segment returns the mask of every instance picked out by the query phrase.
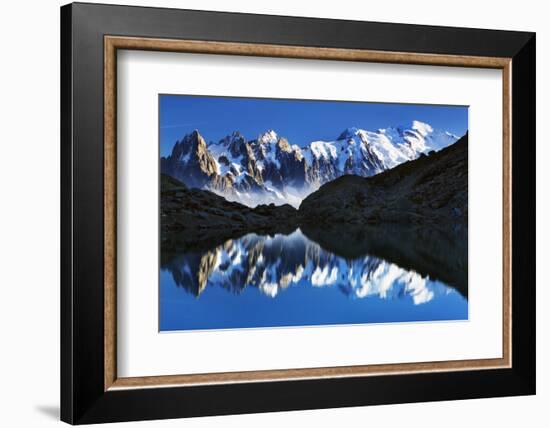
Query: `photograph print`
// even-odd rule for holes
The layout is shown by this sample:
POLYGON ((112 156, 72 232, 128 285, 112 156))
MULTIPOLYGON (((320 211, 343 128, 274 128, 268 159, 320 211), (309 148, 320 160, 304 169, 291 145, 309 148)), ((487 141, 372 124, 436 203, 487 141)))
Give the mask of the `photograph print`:
POLYGON ((297 327, 382 323, 468 321, 468 106, 462 106, 160 94, 159 99, 159 218, 160 238, 159 331, 297 327))

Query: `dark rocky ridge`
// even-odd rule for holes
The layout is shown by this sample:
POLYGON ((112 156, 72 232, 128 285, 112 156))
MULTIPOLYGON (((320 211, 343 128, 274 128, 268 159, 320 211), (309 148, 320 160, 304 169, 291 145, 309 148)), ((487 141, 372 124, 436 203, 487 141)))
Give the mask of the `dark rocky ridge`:
POLYGON ((444 226, 451 224, 466 225, 468 216, 468 134, 454 144, 438 152, 432 152, 415 160, 404 163, 392 169, 368 178, 349 175, 343 176, 325 185, 302 201, 299 211, 301 222, 320 224, 349 223, 362 224, 366 223, 437 224, 444 226))
POLYGON ((278 206, 270 205, 260 205, 253 209, 238 203, 227 201, 222 197, 208 191, 189 188, 177 180, 165 174, 161 174, 161 197, 160 212, 161 238, 163 248, 175 248, 182 246, 189 248, 203 243, 208 246, 208 241, 223 241, 231 237, 240 236, 250 232, 263 233, 273 233, 277 231, 293 231, 296 227, 297 211, 289 205, 278 206))

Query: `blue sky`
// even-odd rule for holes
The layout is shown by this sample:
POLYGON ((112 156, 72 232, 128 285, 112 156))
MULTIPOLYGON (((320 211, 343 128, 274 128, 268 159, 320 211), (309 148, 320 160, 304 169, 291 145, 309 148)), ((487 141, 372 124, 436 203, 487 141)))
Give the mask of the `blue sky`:
POLYGON ((335 101, 325 101, 223 97, 176 95, 160 95, 159 101, 160 113, 160 156, 168 155, 176 141, 197 128, 207 142, 217 141, 236 130, 240 131, 247 139, 252 139, 269 129, 274 129, 279 135, 287 138, 291 144, 303 145, 316 140, 335 140, 344 129, 352 126, 363 129, 372 130, 400 125, 409 125, 414 119, 428 123, 434 127, 462 136, 468 130, 468 108, 464 106, 448 106, 335 101))

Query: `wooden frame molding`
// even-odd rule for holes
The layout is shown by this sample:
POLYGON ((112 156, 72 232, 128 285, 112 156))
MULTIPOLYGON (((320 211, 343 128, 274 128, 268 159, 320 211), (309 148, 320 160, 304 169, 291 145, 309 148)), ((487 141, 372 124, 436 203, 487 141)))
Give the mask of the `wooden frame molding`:
POLYGON ((512 62, 510 58, 428 54, 396 52, 242 43, 105 36, 104 41, 104 390, 152 387, 181 386, 321 378, 355 377, 385 374, 389 375, 410 373, 456 371, 478 369, 511 368, 512 329, 511 309, 512 259, 512 219, 511 215, 512 181, 512 144, 511 140, 512 88, 512 62), (116 196, 117 182, 116 159, 116 117, 117 49, 253 56, 408 64, 432 65, 502 69, 503 85, 503 186, 503 323, 502 327, 503 341, 502 358, 414 363, 275 370, 122 378, 117 378, 116 355, 117 332, 116 309, 116 283, 117 225, 116 196))

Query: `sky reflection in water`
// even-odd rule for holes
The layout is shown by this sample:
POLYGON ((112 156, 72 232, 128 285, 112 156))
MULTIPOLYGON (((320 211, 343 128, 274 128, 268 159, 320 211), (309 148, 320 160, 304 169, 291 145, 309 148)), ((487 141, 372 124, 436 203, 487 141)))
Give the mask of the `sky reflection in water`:
POLYGON ((164 254, 160 275, 160 331, 296 326, 454 320, 466 320, 468 316, 468 301, 454 287, 368 254, 352 259, 344 258, 326 250, 297 230, 288 235, 278 234, 273 236, 250 234, 226 242, 207 251, 191 251, 178 254, 164 254))

